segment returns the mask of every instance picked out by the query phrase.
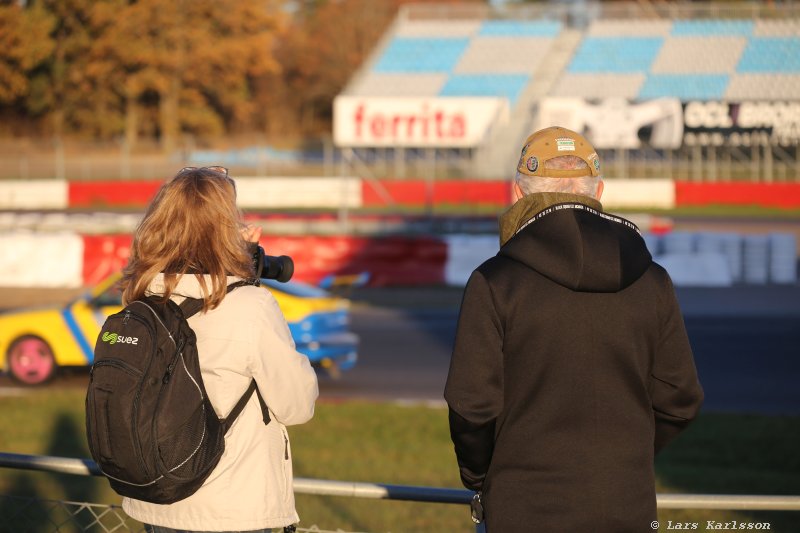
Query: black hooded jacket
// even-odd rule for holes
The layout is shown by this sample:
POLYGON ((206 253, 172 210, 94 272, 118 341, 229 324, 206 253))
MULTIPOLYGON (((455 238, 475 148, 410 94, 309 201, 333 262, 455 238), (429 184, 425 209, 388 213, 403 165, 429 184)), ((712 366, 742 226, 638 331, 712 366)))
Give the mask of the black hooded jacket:
POLYGON ((643 532, 656 517, 654 454, 695 417, 703 398, 681 314, 670 278, 664 269, 653 262, 634 224, 575 202, 550 206, 533 217, 488 260, 474 271, 465 289, 445 394, 450 410, 450 426, 462 479, 467 488, 484 491, 487 532, 643 532))

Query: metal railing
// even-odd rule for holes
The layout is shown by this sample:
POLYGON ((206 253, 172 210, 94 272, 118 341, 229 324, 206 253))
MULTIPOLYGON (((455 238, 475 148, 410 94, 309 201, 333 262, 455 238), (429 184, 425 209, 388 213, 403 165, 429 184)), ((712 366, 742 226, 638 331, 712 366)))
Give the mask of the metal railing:
MULTIPOLYGON (((655 148, 644 141, 638 149, 599 149, 604 176, 614 178, 667 178, 690 181, 797 182, 800 178, 800 145, 784 146, 775 144, 762 132, 748 137, 746 145, 728 144, 727 136, 713 141, 724 143, 716 146, 710 141, 673 149, 655 148)), ((486 172, 479 172, 479 165, 486 156, 488 148, 462 149, 428 148, 344 148, 327 145, 321 160, 304 160, 259 167, 246 160, 237 159, 235 151, 219 152, 219 163, 229 167, 235 176, 316 176, 323 177, 360 176, 379 189, 375 191, 387 200, 376 179, 426 178, 430 180, 449 179, 508 179, 508 171, 517 161, 507 161, 486 172)), ((12 153, 0 154, 0 180, 66 179, 72 181, 118 180, 162 180, 174 174, 176 169, 185 164, 199 164, 188 151, 180 161, 165 155, 154 154, 126 159, 107 147, 105 155, 88 151, 84 154, 78 146, 66 156, 45 147, 29 150, 21 149, 12 153)))
POLYGON ((627 1, 556 3, 501 3, 494 5, 485 3, 459 4, 406 4, 401 7, 398 18, 403 21, 432 20, 480 20, 489 19, 530 20, 558 20, 568 23, 573 21, 576 13, 581 12, 587 17, 598 19, 617 19, 630 20, 653 19, 679 19, 683 20, 722 19, 784 18, 800 15, 800 2, 790 1, 784 2, 735 1, 731 2, 641 2, 627 1))
MULTIPOLYGON (((475 493, 462 489, 457 489, 299 478, 294 478, 294 492, 299 494, 408 501, 468 505, 475 493)), ((659 509, 702 509, 748 511, 800 511, 800 496, 688 494, 657 494, 657 505, 659 509)), ((24 513, 27 506, 37 505, 37 514, 42 509, 56 510, 62 516, 48 519, 57 532, 60 523, 77 520, 81 516, 81 531, 94 531, 98 528, 104 532, 121 531, 130 531, 130 522, 118 506, 66 501, 38 500, 1 495, 0 498, 18 500, 19 504, 14 507, 24 513)), ((5 453, 0 453, 0 467, 86 476, 103 476, 93 460, 85 459, 5 453)), ((316 526, 297 531, 326 533, 316 526)))

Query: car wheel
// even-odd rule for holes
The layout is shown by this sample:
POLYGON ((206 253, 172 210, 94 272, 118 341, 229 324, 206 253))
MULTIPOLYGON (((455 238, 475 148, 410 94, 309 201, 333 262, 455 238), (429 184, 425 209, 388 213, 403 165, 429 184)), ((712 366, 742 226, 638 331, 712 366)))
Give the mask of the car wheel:
POLYGON ((48 344, 39 337, 31 336, 23 336, 13 342, 7 353, 7 367, 13 380, 25 385, 38 385, 46 382, 55 375, 56 365, 52 350, 48 344))

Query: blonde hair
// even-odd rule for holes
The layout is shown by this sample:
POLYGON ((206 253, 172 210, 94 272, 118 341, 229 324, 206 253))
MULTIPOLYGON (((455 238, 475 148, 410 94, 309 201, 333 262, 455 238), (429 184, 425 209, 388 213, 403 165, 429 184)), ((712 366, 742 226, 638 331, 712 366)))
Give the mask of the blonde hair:
MULTIPOLYGON (((563 192, 583 195, 596 198, 601 177, 588 175, 584 177, 562 178, 557 178, 538 176, 529 176, 517 172, 515 179, 524 195, 543 192, 563 192)), ((553 158, 545 162, 544 169, 568 170, 589 169, 588 163, 577 156, 566 155, 553 158)))
POLYGON ((181 172, 162 186, 149 206, 134 235, 129 262, 123 271, 122 286, 124 303, 145 297, 148 287, 157 274, 164 272, 164 288, 163 301, 167 300, 175 289, 181 276, 192 274, 197 278, 205 301, 203 312, 217 307, 226 296, 227 275, 249 278, 254 276, 254 268, 241 230, 244 226, 241 214, 236 205, 236 195, 234 181, 223 174, 207 169, 194 169, 181 172), (210 289, 203 274, 209 274, 211 281, 210 289))

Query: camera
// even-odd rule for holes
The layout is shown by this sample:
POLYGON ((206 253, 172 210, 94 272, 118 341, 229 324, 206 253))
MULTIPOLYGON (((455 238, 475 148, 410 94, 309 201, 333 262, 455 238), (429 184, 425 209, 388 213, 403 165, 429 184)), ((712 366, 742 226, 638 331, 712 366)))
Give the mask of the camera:
POLYGON ((262 247, 256 243, 251 243, 251 254, 253 261, 254 269, 257 277, 271 279, 284 283, 289 281, 293 275, 294 271, 294 264, 292 258, 286 255, 278 256, 273 256, 267 255, 262 247))

